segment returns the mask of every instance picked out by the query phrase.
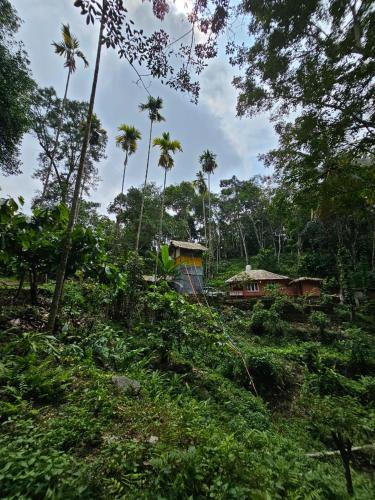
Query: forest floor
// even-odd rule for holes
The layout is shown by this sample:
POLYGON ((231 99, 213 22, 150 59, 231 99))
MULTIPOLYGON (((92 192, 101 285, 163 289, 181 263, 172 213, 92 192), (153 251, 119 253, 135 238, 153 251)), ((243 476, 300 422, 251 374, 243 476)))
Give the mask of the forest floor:
MULTIPOLYGON (((368 303, 357 316, 356 323, 330 323, 323 336, 307 321, 292 323, 281 318, 276 329, 266 324, 255 327, 253 313, 226 306, 220 310, 187 303, 174 293, 149 296, 150 306, 161 300, 163 314, 154 321, 132 323, 110 320, 87 306, 87 297, 76 284, 67 287, 63 313, 64 323, 58 336, 46 335, 44 328, 50 296, 50 288, 43 288, 39 306, 29 306, 26 290, 15 303, 10 300, 10 290, 2 292, 0 320, 0 416, 2 429, 0 437, 0 486, 2 498, 137 498, 154 499, 213 498, 218 499, 347 498, 343 468, 337 455, 312 458, 306 454, 331 449, 315 432, 310 410, 314 397, 330 394, 355 398, 365 411, 372 412, 375 389, 373 345, 374 331, 373 315, 375 304, 368 303), (121 387, 117 378, 125 376, 131 380, 130 387, 121 387), (246 375, 243 359, 253 380, 246 375), (168 342, 168 354, 165 358, 164 344, 168 342)), ((352 465, 355 499, 374 498, 375 454, 370 448, 355 454, 352 465)), ((363 440, 353 445, 367 444, 363 440)))

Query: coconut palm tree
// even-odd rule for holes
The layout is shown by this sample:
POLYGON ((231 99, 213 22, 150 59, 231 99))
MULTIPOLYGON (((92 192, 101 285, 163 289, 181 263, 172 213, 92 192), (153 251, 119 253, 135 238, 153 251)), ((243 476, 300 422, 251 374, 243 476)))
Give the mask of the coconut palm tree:
POLYGON ((204 226, 204 230, 205 242, 207 245, 207 229, 206 218, 205 199, 207 196, 208 191, 206 183, 205 178, 202 171, 198 171, 196 175, 197 179, 193 181, 193 185, 196 190, 198 195, 201 197, 202 201, 203 216, 204 226))
POLYGON ((144 208, 145 196, 148 174, 150 153, 152 133, 153 126, 154 122, 158 123, 165 120, 163 116, 159 113, 163 106, 163 100, 159 97, 155 98, 149 95, 147 102, 139 105, 140 111, 147 111, 150 121, 149 141, 147 159, 144 182, 142 193, 142 198, 141 205, 139 222, 138 226, 136 242, 136 252, 138 252, 143 216, 144 208))
POLYGON ((209 230, 208 237, 209 257, 209 261, 211 260, 212 246, 212 221, 211 202, 210 179, 211 173, 212 175, 214 171, 218 166, 216 160, 216 154, 209 150, 205 150, 201 155, 199 159, 203 173, 206 173, 208 178, 208 192, 209 214, 209 230))
POLYGON ((58 43, 54 42, 52 44, 55 49, 55 53, 65 58, 64 68, 65 66, 68 70, 68 71, 64 95, 61 107, 58 125, 52 153, 51 152, 50 162, 43 188, 41 200, 43 201, 45 197, 51 171, 54 165, 54 158, 57 148, 62 125, 66 100, 71 76, 76 70, 76 60, 77 58, 82 60, 86 69, 88 66, 88 62, 84 54, 79 48, 79 40, 71 33, 69 25, 62 24, 62 41, 58 43))
POLYGON ((100 66, 101 52, 103 44, 103 37, 106 20, 108 4, 108 0, 103 0, 99 33, 98 37, 95 66, 89 103, 85 133, 83 138, 80 159, 77 172, 73 197, 69 215, 69 219, 61 250, 61 254, 59 264, 57 269, 56 282, 49 314, 47 328, 50 332, 54 331, 62 296, 67 265, 72 243, 72 236, 78 207, 80 192, 84 171, 86 155, 90 138, 90 131, 94 107, 100 66))
POLYGON ((177 140, 171 140, 169 132, 164 132, 161 137, 155 138, 153 142, 153 146, 159 147, 160 153, 158 165, 164 169, 164 179, 162 196, 162 200, 159 231, 158 246, 157 252, 159 252, 160 242, 161 244, 163 226, 164 204, 165 193, 167 172, 173 168, 174 164, 174 159, 172 155, 177 151, 182 151, 181 143, 177 140))
POLYGON ((128 161, 128 157, 136 152, 138 146, 137 141, 141 139, 141 135, 140 131, 133 126, 123 124, 118 127, 120 134, 116 136, 116 145, 122 149, 125 153, 124 165, 123 172, 122 180, 121 193, 123 196, 124 188, 124 183, 127 165, 128 161))

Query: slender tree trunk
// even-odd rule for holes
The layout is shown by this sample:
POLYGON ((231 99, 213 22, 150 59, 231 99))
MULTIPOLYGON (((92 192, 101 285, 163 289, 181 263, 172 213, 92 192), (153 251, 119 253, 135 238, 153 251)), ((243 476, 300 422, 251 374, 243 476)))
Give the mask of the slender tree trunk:
POLYGON ((77 208, 76 214, 76 218, 75 223, 77 222, 79 215, 79 213, 81 205, 83 199, 83 195, 85 184, 86 178, 84 174, 83 177, 80 193, 77 208))
POLYGON ((162 238, 163 224, 164 211, 165 191, 166 186, 167 168, 165 168, 164 180, 162 197, 161 212, 160 218, 159 235, 157 245, 157 253, 155 271, 155 280, 157 276, 158 266, 158 259, 159 257, 162 238))
POLYGON ((220 254, 220 228, 218 228, 218 238, 217 247, 216 264, 216 272, 218 273, 219 268, 220 254))
POLYGON ((140 237, 142 225, 144 208, 146 188, 148 175, 149 165, 150 152, 152 136, 153 120, 151 120, 150 126, 149 141, 147 159, 144 183, 142 193, 142 198, 141 205, 139 222, 138 226, 136 242, 136 251, 138 254, 139 247, 140 237))
POLYGON ((302 250, 302 239, 300 234, 298 234, 297 243, 297 253, 298 261, 300 261, 302 250))
POLYGON ((208 191, 209 211, 209 216, 208 214, 209 220, 208 243, 208 250, 209 248, 208 255, 208 272, 207 274, 209 278, 211 274, 211 264, 212 254, 211 256, 212 250, 212 225, 211 221, 212 217, 211 208, 211 201, 210 180, 210 172, 208 172, 208 191))
POLYGON ((350 496, 354 496, 354 491, 351 472, 350 466, 351 456, 351 451, 352 445, 349 441, 346 445, 340 434, 332 433, 336 445, 339 450, 343 465, 345 475, 347 491, 350 496))
POLYGON ((65 91, 62 103, 59 120, 55 139, 54 143, 54 147, 50 158, 50 162, 49 166, 47 170, 47 175, 44 184, 41 199, 42 203, 44 201, 48 187, 49 180, 54 161, 54 157, 56 153, 58 145, 59 137, 61 131, 63 120, 64 114, 64 110, 66 102, 69 85, 71 73, 71 69, 69 67, 68 74, 65 89, 65 91))
POLYGON ((243 232, 240 222, 238 222, 238 226, 242 242, 243 246, 244 254, 245 254, 246 266, 248 263, 248 255, 247 251, 245 238, 243 232))
MULTIPOLYGON (((119 216, 123 213, 123 206, 124 206, 122 197, 124 193, 124 184, 128 159, 128 153, 126 150, 126 153, 124 163, 121 192, 121 202, 120 213, 117 215, 116 220, 116 239, 119 240, 119 236, 120 222, 119 216)), ((117 250, 119 250, 119 244, 116 246, 118 246, 117 250)), ((116 242, 119 243, 119 242, 120 241, 116 242)))
POLYGON ((207 246, 207 230, 206 215, 205 204, 204 195, 202 195, 202 199, 203 213, 204 225, 204 229, 205 243, 207 246))
POLYGON ((25 271, 22 271, 20 278, 19 285, 17 289, 17 291, 14 297, 14 299, 18 299, 19 296, 23 287, 24 280, 25 276, 25 271))
POLYGON ((86 128, 82 146, 74 192, 69 218, 68 225, 62 247, 59 265, 57 270, 56 283, 48 321, 47 327, 50 332, 54 332, 58 310, 62 295, 67 263, 71 247, 72 239, 72 232, 73 232, 81 184, 84 171, 85 161, 88 146, 97 86, 100 64, 102 41, 107 4, 107 0, 103 0, 103 7, 98 40, 95 68, 89 105, 86 128))
POLYGON ((30 271, 29 271, 30 291, 31 304, 33 305, 37 305, 38 301, 37 294, 37 274, 34 266, 33 265, 30 271))
POLYGON ((124 190, 124 184, 126 171, 128 160, 128 151, 126 151, 126 155, 125 156, 123 172, 122 181, 121 193, 123 196, 124 190))
POLYGON ((263 245, 260 237, 253 217, 252 214, 249 214, 249 217, 252 223, 254 231, 257 240, 258 246, 259 244, 259 249, 262 249, 263 247, 263 245))

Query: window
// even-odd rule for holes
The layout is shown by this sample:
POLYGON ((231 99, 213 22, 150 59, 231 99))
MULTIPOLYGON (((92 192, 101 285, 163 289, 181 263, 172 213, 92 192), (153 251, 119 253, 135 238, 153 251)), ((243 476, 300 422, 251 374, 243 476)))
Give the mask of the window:
POLYGON ((259 291, 258 284, 253 282, 254 283, 249 283, 247 287, 247 290, 251 292, 255 292, 259 291))

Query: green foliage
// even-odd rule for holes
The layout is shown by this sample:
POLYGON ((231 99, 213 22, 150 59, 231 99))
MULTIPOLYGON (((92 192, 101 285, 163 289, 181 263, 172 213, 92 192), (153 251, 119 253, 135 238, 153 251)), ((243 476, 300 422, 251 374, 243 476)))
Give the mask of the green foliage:
POLYGON ((13 440, 7 440, 3 433, 0 439, 0 482, 2 486, 2 495, 9 497, 33 497, 38 496, 48 498, 82 498, 87 489, 87 483, 86 466, 77 462, 73 457, 43 444, 43 435, 35 430, 33 422, 25 420, 14 425, 10 422, 5 428, 14 434, 13 440))
POLYGON ((284 306, 284 299, 277 297, 268 309, 266 307, 262 301, 257 301, 252 310, 251 315, 251 327, 253 332, 259 335, 267 334, 282 335, 287 330, 287 326, 281 317, 281 311, 284 306))
POLYGON ((311 312, 310 316, 309 317, 309 322, 314 326, 318 328, 321 336, 323 337, 326 328, 328 324, 328 320, 327 316, 324 312, 316 310, 316 311, 311 312))
POLYGON ((6 175, 21 173, 20 167, 19 150, 21 140, 24 133, 29 129, 31 122, 30 117, 31 95, 35 85, 30 75, 29 62, 22 43, 15 40, 15 36, 21 23, 14 8, 8 0, 0 0, 0 100, 1 104, 0 111, 0 170, 6 175))
MULTIPOLYGON (((82 141, 84 136, 88 107, 87 102, 66 99, 64 103, 64 113, 62 123, 61 118, 62 100, 57 95, 55 90, 51 87, 37 90, 33 96, 32 117, 32 127, 38 141, 41 151, 38 157, 39 168, 35 170, 34 177, 41 180, 43 185, 50 170, 49 182, 42 201, 36 196, 35 202, 43 201, 43 205, 49 206, 59 203, 71 204, 77 172, 77 167, 80 158, 82 141), (51 167, 50 151, 54 150, 56 136, 59 129, 59 139, 53 159, 54 168, 50 171, 51 167)), ((99 118, 94 114, 90 130, 90 138, 85 161, 85 170, 80 197, 89 193, 90 189, 96 187, 99 179, 97 163, 104 158, 107 141, 107 132, 103 129, 99 118)))
MULTIPOLYGON (((26 274, 30 281, 31 302, 36 305, 37 299, 37 287, 40 276, 52 273, 56 268, 59 258, 59 250, 61 242, 64 237, 68 221, 68 208, 64 205, 57 205, 51 209, 34 208, 31 218, 19 212, 19 205, 12 199, 1 200, 0 209, 0 228, 2 235, 2 251, 0 257, 0 268, 1 272, 15 273, 21 280, 26 274)), ((88 270, 101 255, 100 239, 91 228, 84 228, 76 224, 72 236, 72 250, 67 267, 67 275, 71 275, 79 268, 88 270)), ((18 202, 23 205, 23 199, 18 202)))
POLYGON ((170 257, 169 252, 169 245, 162 245, 160 249, 160 254, 150 254, 155 261, 156 266, 157 264, 158 273, 161 277, 165 279, 169 276, 174 276, 176 273, 177 265, 174 260, 170 257))

